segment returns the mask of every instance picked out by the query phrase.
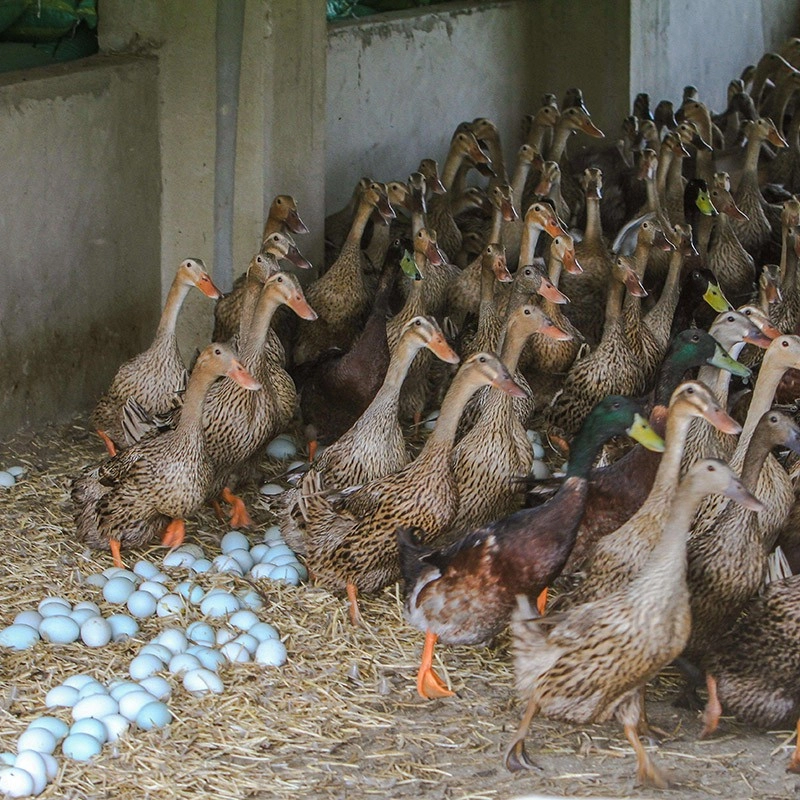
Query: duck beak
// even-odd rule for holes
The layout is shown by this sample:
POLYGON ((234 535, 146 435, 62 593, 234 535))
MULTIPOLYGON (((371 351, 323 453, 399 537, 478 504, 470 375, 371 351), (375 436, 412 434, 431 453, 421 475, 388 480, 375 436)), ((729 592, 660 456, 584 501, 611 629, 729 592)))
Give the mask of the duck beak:
POLYGON ((381 197, 376 207, 385 224, 389 224, 391 220, 396 218, 396 213, 386 197, 381 197))
POLYGON ((295 245, 291 245, 285 256, 286 260, 290 261, 294 266, 303 269, 308 269, 312 268, 312 264, 306 259, 302 255, 295 245))
POLYGON ((755 330, 744 335, 743 341, 749 344, 753 345, 762 349, 766 349, 769 345, 774 337, 769 336, 757 328, 753 328, 755 330))
POLYGON ((261 389, 262 385, 257 381, 251 375, 238 360, 234 360, 226 374, 229 377, 245 389, 252 391, 256 391, 261 389))
POLYGON ((549 178, 542 177, 536 187, 534 193, 538 195, 547 196, 552 188, 552 182, 549 178))
POLYGON ((507 263, 504 257, 496 261, 493 266, 493 270, 495 277, 498 282, 504 283, 513 282, 513 277, 507 267, 507 263))
POLYGON ((767 138, 767 141, 774 146, 780 148, 788 148, 788 143, 786 140, 777 129, 778 128, 773 128, 770 132, 767 138))
POLYGON ((640 414, 636 412, 632 425, 626 431, 629 436, 641 444, 647 449, 656 452, 664 452, 665 448, 664 440, 654 431, 647 420, 640 414))
POLYGON ((719 406, 715 406, 707 411, 703 414, 704 418, 712 425, 722 432, 730 434, 737 434, 741 432, 741 425, 731 417, 719 406))
POLYGON ((566 235, 566 231, 556 217, 545 219, 542 226, 549 235, 554 238, 560 235, 566 235))
POLYGON ((714 354, 706 361, 710 365, 727 371, 734 375, 742 377, 748 377, 752 374, 749 368, 732 358, 724 349, 721 345, 717 344, 714 354))
POLYGON ((196 286, 203 294, 212 299, 218 299, 222 296, 222 292, 215 285, 207 273, 203 272, 198 279, 196 286))
POLYGON ((419 270, 415 260, 407 250, 404 251, 400 264, 403 273, 414 280, 421 280, 423 277, 419 270))
POLYGON ((764 504, 760 501, 751 493, 746 489, 739 479, 732 477, 731 481, 723 494, 736 502, 746 508, 759 513, 765 510, 764 504))
POLYGON ((718 313, 731 310, 732 306, 725 297, 718 285, 714 283, 710 283, 702 298, 718 313))
POLYGON ((540 296, 547 300, 556 304, 565 304, 569 302, 568 297, 555 287, 549 279, 543 277, 540 285, 537 291, 540 296))
POLYGON ((633 297, 642 298, 647 297, 648 293, 643 286, 640 280, 634 271, 630 270, 626 275, 624 281, 627 290, 633 297))
POLYGON ((719 210, 726 214, 732 219, 744 221, 749 220, 749 217, 738 207, 734 201, 731 201, 719 210))
POLYGON ((503 374, 498 376, 490 385, 504 392, 512 397, 528 398, 530 395, 528 391, 517 383, 509 374, 505 369, 503 374))
POLYGON ((595 138, 605 138, 605 134, 587 117, 583 119, 579 129, 584 133, 595 138))
POLYGON ((296 209, 292 209, 287 216, 285 223, 291 232, 295 234, 304 234, 310 231, 300 217, 296 209))
POLYGON ((770 281, 767 284, 764 291, 766 300, 768 304, 773 304, 782 301, 782 293, 779 287, 774 283, 770 281))
POLYGON ((701 190, 698 194, 695 203, 696 207, 700 210, 701 213, 707 216, 717 216, 718 212, 711 201, 708 192, 705 190, 701 190))
POLYGON ((581 274, 583 270, 576 257, 574 248, 569 248, 564 251, 562 259, 563 268, 570 274, 581 274))
POLYGON ((545 324, 539 331, 542 335, 557 341, 567 341, 573 339, 573 336, 569 333, 560 328, 550 321, 549 324, 545 324))
POLYGON ((790 449, 794 452, 800 454, 800 430, 794 429, 790 431, 790 435, 783 440, 782 444, 790 449))
POLYGON ((437 175, 434 179, 427 182, 427 186, 433 194, 445 194, 446 190, 440 178, 437 175))
POLYGON ((313 321, 317 319, 318 315, 308 303, 302 293, 298 292, 291 297, 287 302, 287 305, 301 318, 309 321, 313 321))
POLYGON ((653 242, 653 246, 666 252, 673 252, 676 248, 665 234, 662 229, 658 228, 655 233, 653 242))
POLYGON ((437 333, 426 345, 429 350, 441 360, 447 363, 454 364, 459 363, 460 359, 458 355, 447 342, 442 333, 437 333))
POLYGON ((446 258, 436 242, 431 241, 428 246, 425 254, 428 261, 435 266, 441 265, 446 262, 446 258))
POLYGON ((704 140, 702 136, 697 132, 692 138, 692 144, 699 150, 712 151, 712 148, 710 144, 704 140))

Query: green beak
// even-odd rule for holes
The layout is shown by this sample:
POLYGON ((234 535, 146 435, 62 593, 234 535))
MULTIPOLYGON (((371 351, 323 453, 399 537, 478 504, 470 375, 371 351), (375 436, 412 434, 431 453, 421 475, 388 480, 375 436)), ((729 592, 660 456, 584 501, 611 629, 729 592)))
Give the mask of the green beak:
POLYGON ((731 310, 733 308, 716 283, 709 283, 708 287, 702 298, 718 313, 720 313, 731 310))
POLYGON ((725 370, 735 375, 742 377, 751 377, 751 371, 748 367, 735 360, 718 344, 714 354, 711 358, 707 359, 707 363, 712 366, 725 370))
POLYGON ((406 249, 400 262, 401 268, 404 274, 415 280, 421 280, 423 276, 420 272, 412 255, 407 251, 406 249))
POLYGON ((709 216, 717 216, 718 212, 711 201, 708 192, 705 190, 700 190, 695 202, 697 207, 702 214, 709 216))
POLYGON ((646 419, 638 413, 636 413, 631 427, 627 429, 628 435, 648 449, 657 452, 663 452, 665 448, 665 444, 663 440, 651 427, 646 419))

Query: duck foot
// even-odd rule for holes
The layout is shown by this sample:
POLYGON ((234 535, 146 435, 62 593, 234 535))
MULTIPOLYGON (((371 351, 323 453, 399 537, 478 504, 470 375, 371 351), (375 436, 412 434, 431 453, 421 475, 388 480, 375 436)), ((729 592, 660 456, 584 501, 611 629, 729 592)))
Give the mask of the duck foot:
POLYGON ((434 699, 455 696, 454 692, 449 689, 444 681, 435 671, 432 666, 433 652, 438 636, 431 631, 427 631, 421 662, 417 677, 417 692, 423 699, 434 699))
POLYGON ((539 704, 531 697, 519 725, 514 739, 506 752, 504 762, 507 769, 511 772, 516 772, 524 770, 537 770, 542 771, 541 767, 530 760, 525 750, 525 736, 532 720, 539 711, 539 704))
POLYGON ((169 523, 162 536, 162 545, 172 548, 179 546, 183 543, 185 536, 185 522, 181 519, 174 519, 169 523))
POLYGON ((538 596, 536 602, 536 606, 540 616, 543 616, 545 612, 548 596, 548 589, 549 588, 545 587, 538 596))
POLYGON ((351 622, 354 626, 361 626, 363 623, 358 604, 358 591, 356 585, 348 582, 346 586, 346 591, 349 603, 349 614, 351 622))
POLYGON ((236 495, 226 486, 221 493, 221 498, 232 507, 229 523, 234 529, 249 528, 253 528, 253 522, 248 512, 242 499, 236 495))
POLYGON ((663 789, 669 788, 671 783, 665 773, 657 767, 644 748, 637 732, 635 724, 626 724, 624 727, 626 735, 636 754, 637 760, 637 780, 640 785, 663 789))
POLYGON ((122 561, 120 549, 121 545, 119 540, 113 539, 109 539, 109 545, 112 555, 114 566, 120 568, 124 568, 124 565, 122 561))
POLYGON ((116 456, 117 452, 116 446, 109 436, 103 431, 98 429, 97 433, 104 443, 107 449, 110 456, 112 457, 116 456))
POLYGON ((718 698, 716 681, 711 675, 707 675, 706 680, 708 691, 708 699, 703 716, 703 720, 704 726, 699 736, 702 739, 707 737, 714 733, 717 729, 722 712, 721 704, 718 698))

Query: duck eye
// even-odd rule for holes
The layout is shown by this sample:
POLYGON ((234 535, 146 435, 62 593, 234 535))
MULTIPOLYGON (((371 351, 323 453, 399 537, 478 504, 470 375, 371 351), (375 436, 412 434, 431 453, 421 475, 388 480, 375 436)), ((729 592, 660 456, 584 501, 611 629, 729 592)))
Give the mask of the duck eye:
POLYGON ((786 348, 789 346, 789 342, 785 340, 782 343, 782 347, 786 348))
POLYGON ((214 353, 216 355, 220 355, 222 354, 222 350, 219 348, 215 348, 214 353))
POLYGON ((415 324, 418 328, 419 327, 421 326, 421 320, 417 319, 415 322, 415 324))
POLYGON ((731 316, 728 316, 727 319, 728 322, 733 322, 734 320, 735 319, 731 316))
POLYGON ((687 392, 689 394, 694 394, 694 388, 692 387, 688 387, 687 392))

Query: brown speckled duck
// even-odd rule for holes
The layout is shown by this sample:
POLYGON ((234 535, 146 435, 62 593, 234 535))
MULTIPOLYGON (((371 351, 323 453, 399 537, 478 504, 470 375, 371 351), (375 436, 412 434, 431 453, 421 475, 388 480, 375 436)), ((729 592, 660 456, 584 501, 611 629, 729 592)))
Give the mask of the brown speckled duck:
POLYGON ((539 714, 580 725, 617 718, 637 756, 637 781, 665 789, 671 782, 654 763, 640 742, 638 728, 644 712, 642 690, 646 683, 679 654, 689 635, 691 623, 686 575, 685 547, 691 521, 699 500, 710 492, 722 493, 756 512, 760 505, 725 463, 711 459, 697 463, 681 484, 664 517, 658 523, 657 540, 639 575, 624 583, 608 596, 570 608, 566 613, 537 617, 527 602, 520 602, 512 620, 515 679, 518 694, 528 702, 516 734, 506 753, 506 767, 512 771, 534 768, 525 751, 525 736, 532 719, 539 714))
POLYGON ((133 443, 126 440, 122 425, 123 407, 129 398, 134 398, 147 414, 154 416, 169 413, 179 402, 179 394, 186 385, 186 370, 179 350, 175 331, 178 314, 185 297, 192 286, 198 287, 207 297, 218 298, 220 293, 211 280, 201 259, 189 258, 181 262, 169 291, 154 340, 148 349, 123 364, 118 370, 108 390, 99 400, 90 418, 90 423, 104 442, 111 455, 133 443))
POLYGON ((169 546, 180 544, 184 535, 184 519, 196 511, 208 497, 215 473, 203 432, 203 409, 207 391, 220 376, 227 376, 250 392, 258 391, 262 387, 245 369, 226 345, 212 343, 200 354, 188 383, 179 422, 176 428, 161 435, 143 440, 85 473, 73 482, 71 494, 78 537, 94 548, 110 548, 116 566, 122 566, 120 551, 122 545, 139 546, 148 544, 155 535, 163 535, 163 543, 169 546))
POLYGON ((452 449, 459 418, 467 400, 480 386, 492 385, 516 395, 524 391, 513 381, 504 365, 492 354, 479 352, 465 362, 456 375, 445 397, 437 423, 417 458, 401 471, 362 486, 351 493, 334 496, 326 495, 318 477, 310 473, 305 476, 301 490, 305 524, 305 547, 309 571, 319 585, 338 593, 346 592, 350 600, 351 616, 354 622, 358 619, 357 592, 374 592, 401 577, 394 530, 401 525, 417 526, 425 530, 433 542, 449 528, 458 508, 458 492, 451 464, 452 449))

